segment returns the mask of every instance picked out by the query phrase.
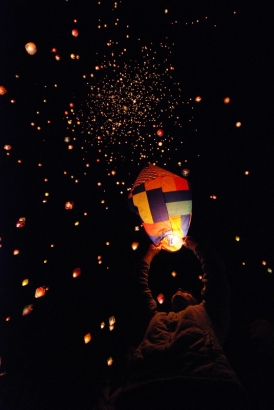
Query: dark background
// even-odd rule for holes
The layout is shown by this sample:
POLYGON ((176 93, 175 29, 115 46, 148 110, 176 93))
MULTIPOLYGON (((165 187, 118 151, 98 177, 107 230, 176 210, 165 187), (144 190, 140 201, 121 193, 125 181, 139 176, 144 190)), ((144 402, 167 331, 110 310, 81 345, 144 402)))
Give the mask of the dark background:
MULTIPOLYGON (((272 31, 273 7, 268 4, 225 1, 157 1, 119 2, 116 10, 113 2, 73 1, 1 1, 0 32, 0 82, 8 91, 0 98, 1 180, 0 233, 0 340, 2 409, 20 409, 91 408, 101 386, 122 372, 124 355, 128 347, 137 343, 142 332, 142 321, 131 302, 131 272, 135 261, 141 258, 150 242, 142 228, 135 230, 140 224, 138 217, 130 213, 127 203, 128 192, 145 162, 150 161, 177 174, 185 167, 190 169, 189 180, 193 189, 193 216, 189 234, 215 248, 225 261, 232 293, 231 302, 232 323, 225 349, 231 363, 247 388, 252 384, 247 377, 250 348, 249 327, 256 318, 273 322, 273 142, 273 98, 272 31), (110 39, 127 48, 127 53, 119 59, 131 66, 140 61, 140 46, 152 43, 159 72, 165 67, 159 44, 168 44, 173 49, 168 61, 174 68, 170 88, 178 81, 182 91, 176 100, 190 102, 177 109, 183 126, 179 129, 162 119, 165 141, 171 150, 157 151, 158 137, 153 135, 153 158, 140 159, 141 142, 132 135, 126 147, 123 134, 105 141, 102 152, 98 152, 97 135, 91 134, 87 143, 87 132, 80 127, 73 132, 64 113, 73 101, 74 111, 86 113, 87 101, 92 101, 84 74, 95 73, 93 84, 109 81, 102 70, 96 74, 94 69, 114 47, 106 48, 105 43, 110 39), (37 53, 31 57, 25 50, 25 44, 31 41, 37 45, 37 53), (44 298, 34 298, 35 289, 41 286, 49 287, 44 298), (21 229, 15 227, 19 217, 26 217, 26 226, 21 229), (114 331, 108 331, 109 316, 116 316, 114 331), (107 163, 103 154, 112 152, 115 156, 112 164, 107 163), (23 308, 33 303, 33 311, 27 316, 22 315, 23 308), (76 138, 70 151, 64 137, 76 138), (63 208, 66 201, 74 201, 73 211, 63 208), (81 267, 81 275, 73 280, 72 270, 81 267), (98 29, 98 19, 108 24, 108 29, 98 29), (56 61, 51 51, 54 46, 62 60, 56 61), (140 242, 139 248, 134 252, 130 246, 133 241, 140 242), (91 343, 84 344, 84 335, 91 332, 91 343), (80 31, 76 39, 70 34, 74 27, 80 31), (80 60, 71 60, 70 53, 80 54, 80 60), (25 288, 20 285, 26 277, 30 282, 25 288), (107 366, 108 357, 113 357, 113 366, 107 366), (3 148, 6 144, 13 146, 9 152, 3 148), (231 100, 229 104, 222 102, 227 95, 231 100), (200 103, 194 101, 197 95, 203 97, 200 103), (113 168, 117 171, 115 176, 108 175, 113 168), (19 255, 12 255, 15 249, 21 250, 19 255), (238 120, 243 124, 239 129, 235 125, 238 120), (113 26, 118 16, 119 26, 113 26), (103 264, 98 264, 99 254, 103 264), (99 327, 105 321, 105 329, 99 327)), ((153 295, 164 293, 166 302, 158 309, 168 309, 170 297, 178 286, 187 286, 198 298, 201 289, 199 264, 189 250, 183 249, 176 253, 161 252, 152 264, 150 282, 153 295), (176 279, 170 275, 174 269, 177 273, 176 279)), ((152 143, 146 128, 144 147, 152 143)))

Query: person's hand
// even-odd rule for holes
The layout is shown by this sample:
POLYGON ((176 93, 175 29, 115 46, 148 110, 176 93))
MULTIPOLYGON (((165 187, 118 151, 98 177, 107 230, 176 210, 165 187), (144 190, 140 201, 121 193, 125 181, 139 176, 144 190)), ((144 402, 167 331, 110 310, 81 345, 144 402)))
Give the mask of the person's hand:
POLYGON ((153 255, 154 253, 154 256, 158 254, 161 251, 162 247, 161 243, 157 245, 151 244, 149 245, 148 252, 152 253, 153 255))
POLYGON ((150 244, 148 249, 144 257, 143 256, 143 260, 150 264, 155 255, 156 255, 160 252, 162 247, 161 244, 157 245, 157 246, 153 244, 150 244))
POLYGON ((192 237, 188 236, 187 236, 183 238, 182 237, 183 243, 183 244, 186 248, 191 250, 194 251, 197 244, 197 243, 192 237))

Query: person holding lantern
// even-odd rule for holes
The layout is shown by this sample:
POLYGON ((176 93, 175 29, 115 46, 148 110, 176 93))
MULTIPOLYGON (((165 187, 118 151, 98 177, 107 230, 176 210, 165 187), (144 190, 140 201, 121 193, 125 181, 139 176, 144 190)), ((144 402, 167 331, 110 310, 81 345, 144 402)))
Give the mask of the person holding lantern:
POLYGON ((203 285, 201 293, 202 299, 200 303, 188 292, 180 288, 176 291, 171 300, 171 309, 167 312, 157 311, 157 302, 153 297, 148 284, 148 274, 152 260, 161 250, 161 244, 157 246, 151 244, 145 255, 136 265, 134 269, 135 288, 139 296, 139 306, 142 312, 146 311, 148 318, 148 325, 142 341, 129 357, 129 370, 124 385, 109 395, 106 401, 108 407, 100 407, 104 409, 128 410, 132 409, 183 410, 211 410, 215 409, 246 410, 250 407, 245 390, 231 367, 222 347, 229 329, 230 321, 229 305, 230 301, 230 291, 223 261, 213 250, 203 243, 198 243, 192 238, 188 236, 183 238, 183 246, 193 252, 200 262, 203 273, 202 281, 203 285))

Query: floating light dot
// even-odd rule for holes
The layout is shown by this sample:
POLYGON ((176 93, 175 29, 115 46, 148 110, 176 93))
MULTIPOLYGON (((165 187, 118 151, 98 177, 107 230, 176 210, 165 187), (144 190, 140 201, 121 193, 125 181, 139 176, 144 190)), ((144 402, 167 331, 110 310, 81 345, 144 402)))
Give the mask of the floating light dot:
POLYGON ((202 97, 200 96, 196 96, 195 99, 196 102, 200 102, 202 99, 202 97))
POLYGON ((36 289, 35 294, 35 298, 39 298, 45 295, 46 291, 47 290, 43 287, 40 287, 36 289))
POLYGON ((267 271, 268 273, 272 273, 272 269, 270 268, 268 268, 267 271))
POLYGON ((139 243, 137 242, 132 242, 131 246, 133 250, 137 250, 137 249, 139 245, 139 243))
POLYGON ((17 249, 13 251, 13 255, 17 255, 21 252, 17 249))
POLYGON ((35 44, 31 42, 30 42, 26 44, 25 47, 26 50, 29 55, 33 55, 37 52, 37 48, 35 44))
POLYGON ((3 86, 0 86, 0 95, 5 95, 7 93, 7 89, 3 86))
POLYGON ((74 202, 71 202, 69 201, 65 203, 65 208, 66 210, 70 210, 73 209, 74 205, 74 202))
POLYGON ((29 280, 28 279, 24 279, 22 282, 22 286, 27 286, 29 282, 29 280))
POLYGON ((227 104, 230 102, 230 98, 229 97, 225 97, 223 101, 226 105, 227 104))
POLYGON ((240 241, 240 237, 239 236, 235 236, 235 240, 238 241, 240 241))
POLYGON ((75 278, 78 277, 81 273, 81 269, 79 268, 75 268, 73 271, 72 275, 74 279, 75 278))
POLYGON ((172 271, 171 274, 174 278, 175 277, 177 276, 177 272, 176 271, 172 271))
POLYGON ((84 340, 85 344, 89 343, 91 341, 92 337, 90 333, 88 333, 84 336, 84 340))
POLYGON ((101 322, 100 327, 102 330, 105 326, 105 322, 101 322))
POLYGON ((165 299, 164 295, 161 293, 157 296, 157 300, 159 304, 163 304, 165 299))
POLYGON ((183 168, 181 172, 182 176, 186 177, 190 174, 190 170, 186 168, 184 168, 184 170, 183 168))
POLYGON ((242 123, 240 122, 236 122, 236 124, 235 124, 237 128, 241 127, 242 123))
POLYGON ((109 357, 107 360, 107 365, 110 366, 113 364, 113 360, 112 357, 109 357))
POLYGON ((268 263, 266 261, 262 261, 262 265, 266 265, 268 263))

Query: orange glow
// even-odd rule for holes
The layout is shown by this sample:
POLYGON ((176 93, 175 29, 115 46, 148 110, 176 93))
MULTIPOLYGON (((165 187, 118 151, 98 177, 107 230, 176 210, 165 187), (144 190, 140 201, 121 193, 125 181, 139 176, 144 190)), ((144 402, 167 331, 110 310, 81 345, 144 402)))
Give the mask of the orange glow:
POLYGON ((85 344, 89 343, 91 341, 92 337, 90 333, 89 333, 84 336, 84 340, 85 344))
POLYGON ((35 294, 35 298, 39 298, 44 296, 46 292, 46 289, 44 287, 40 287, 36 289, 35 294))
POLYGON ((159 304, 163 304, 165 299, 164 295, 161 293, 157 296, 157 300, 159 304))
POLYGON ((81 273, 81 269, 79 268, 75 268, 73 271, 73 275, 72 273, 73 278, 74 278, 78 277, 81 273))
POLYGON ((132 249, 135 250, 138 248, 139 244, 138 242, 133 242, 131 245, 132 249))

